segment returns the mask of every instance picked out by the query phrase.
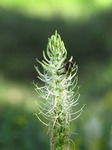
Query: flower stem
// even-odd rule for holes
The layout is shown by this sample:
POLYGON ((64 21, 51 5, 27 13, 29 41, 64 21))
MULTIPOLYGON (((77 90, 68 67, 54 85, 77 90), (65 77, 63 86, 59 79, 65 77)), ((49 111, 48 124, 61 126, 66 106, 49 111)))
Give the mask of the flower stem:
POLYGON ((69 150, 69 144, 70 146, 69 138, 70 134, 69 129, 70 131, 69 127, 65 128, 67 127, 60 126, 56 126, 55 124, 54 128, 52 124, 51 123, 50 130, 50 144, 51 150, 69 150))

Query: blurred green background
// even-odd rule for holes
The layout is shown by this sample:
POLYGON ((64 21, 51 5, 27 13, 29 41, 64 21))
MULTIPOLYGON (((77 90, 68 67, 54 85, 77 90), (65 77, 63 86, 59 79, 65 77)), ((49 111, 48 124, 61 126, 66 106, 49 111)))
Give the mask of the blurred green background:
MULTIPOLYGON (((77 150, 112 150, 112 75, 112 0, 46 0, 0 0, 0 150, 49 150, 49 137, 47 133, 47 128, 39 122, 33 114, 37 111, 34 101, 39 99, 31 83, 34 79, 38 83, 37 74, 34 68, 34 64, 37 64, 34 58, 42 59, 42 51, 46 49, 48 38, 57 30, 65 44, 65 46, 68 52, 68 60, 72 54, 79 67, 78 73, 79 79, 79 85, 81 85, 80 92, 81 94, 79 107, 86 103, 84 111, 80 118, 74 121, 71 125, 71 138, 75 144, 75 149, 77 150)), ((74 150, 74 145, 71 141, 71 150, 74 150)))

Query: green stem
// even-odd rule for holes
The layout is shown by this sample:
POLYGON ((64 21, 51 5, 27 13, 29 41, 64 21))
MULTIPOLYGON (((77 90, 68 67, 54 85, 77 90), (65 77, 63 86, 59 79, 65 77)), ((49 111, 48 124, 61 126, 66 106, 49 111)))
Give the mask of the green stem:
POLYGON ((57 123, 61 123, 62 122, 61 118, 58 118, 57 122, 56 123, 53 128, 53 124, 51 122, 50 129, 50 146, 51 150, 69 150, 69 146, 70 144, 69 139, 70 134, 69 130, 70 132, 70 127, 69 126, 65 127, 67 126, 62 126, 56 125, 57 123))

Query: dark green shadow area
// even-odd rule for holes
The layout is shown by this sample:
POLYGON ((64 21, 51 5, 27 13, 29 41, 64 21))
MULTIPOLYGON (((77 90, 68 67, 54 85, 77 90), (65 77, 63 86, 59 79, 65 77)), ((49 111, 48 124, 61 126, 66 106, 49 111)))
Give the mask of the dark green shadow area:
POLYGON ((90 19, 84 22, 79 21, 75 22, 65 21, 58 16, 52 20, 43 20, 35 18, 26 17, 16 12, 9 10, 5 10, 0 7, 0 66, 1 70, 7 77, 19 79, 23 79, 30 78, 34 79, 35 75, 35 71, 33 67, 35 63, 35 58, 42 59, 42 51, 46 49, 47 42, 49 37, 57 30, 61 36, 64 42, 68 52, 68 60, 72 54, 79 65, 81 67, 84 65, 93 61, 97 63, 105 64, 111 59, 112 51, 112 11, 110 10, 102 12, 99 12, 99 14, 94 16, 90 19))
POLYGON ((37 150, 35 149, 48 150, 49 148, 49 139, 47 134, 45 134, 45 132, 44 127, 42 131, 42 125, 41 125, 37 122, 37 118, 32 114, 27 112, 23 109, 21 107, 8 105, 1 105, 0 108, 0 149, 3 150, 37 150))

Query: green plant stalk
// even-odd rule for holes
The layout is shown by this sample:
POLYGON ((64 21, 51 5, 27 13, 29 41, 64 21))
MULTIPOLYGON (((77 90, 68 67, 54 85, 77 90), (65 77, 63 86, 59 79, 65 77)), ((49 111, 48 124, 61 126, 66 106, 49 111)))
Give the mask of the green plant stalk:
MULTIPOLYGON (((41 99, 40 101, 36 101, 38 111, 36 114, 37 118, 45 125, 49 127, 50 139, 50 146, 51 150, 69 150, 70 144, 70 122, 74 120, 80 116, 82 112, 83 108, 82 108, 77 111, 74 109, 78 104, 78 100, 80 95, 78 92, 79 87, 77 85, 78 79, 77 74, 78 66, 74 63, 72 67, 72 70, 69 70, 71 66, 69 64, 68 66, 68 70, 64 73, 65 61, 67 57, 67 52, 63 42, 61 39, 60 35, 59 35, 56 30, 55 35, 52 35, 48 42, 46 53, 47 53, 47 58, 44 51, 43 52, 44 61, 43 59, 41 63, 39 60, 37 60, 41 65, 43 68, 43 74, 39 71, 38 67, 35 66, 36 70, 38 73, 38 78, 42 81, 44 82, 44 86, 40 87, 36 84, 34 83, 35 87, 36 90, 41 99)), ((73 58, 72 56, 69 61, 71 62, 73 58)))
POLYGON ((70 132, 69 127, 57 126, 55 125, 53 128, 53 124, 51 124, 50 129, 50 144, 51 150, 69 150, 70 140, 69 142, 70 136, 70 132))

